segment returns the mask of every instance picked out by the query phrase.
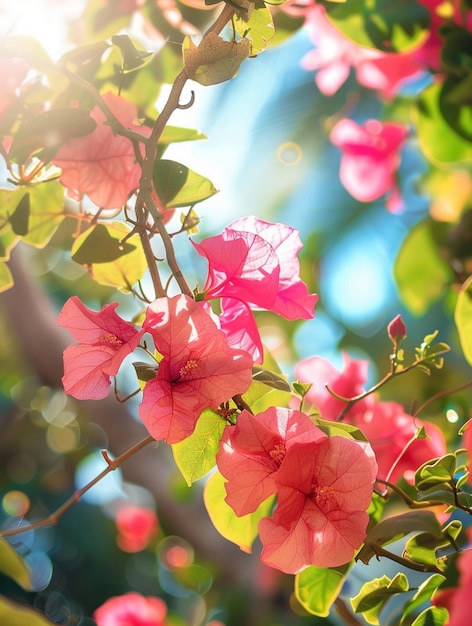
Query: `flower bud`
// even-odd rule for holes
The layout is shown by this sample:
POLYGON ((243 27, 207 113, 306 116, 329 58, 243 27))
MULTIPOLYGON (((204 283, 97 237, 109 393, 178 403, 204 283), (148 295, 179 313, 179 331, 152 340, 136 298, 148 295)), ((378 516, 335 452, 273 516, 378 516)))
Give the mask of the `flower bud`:
POLYGON ((387 329, 388 335, 392 342, 395 348, 396 348, 401 341, 406 338, 407 334, 407 330, 405 325, 402 319, 400 313, 388 324, 387 329))

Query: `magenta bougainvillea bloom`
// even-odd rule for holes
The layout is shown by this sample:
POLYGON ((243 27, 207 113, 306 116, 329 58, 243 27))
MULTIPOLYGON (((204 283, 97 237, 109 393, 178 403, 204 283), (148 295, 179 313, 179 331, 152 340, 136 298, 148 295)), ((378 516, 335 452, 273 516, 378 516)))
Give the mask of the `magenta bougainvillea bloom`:
POLYGON ((371 502, 374 481, 377 473, 377 465, 370 444, 335 436, 323 439, 316 443, 298 443, 288 449, 275 478, 277 485, 277 505, 272 518, 263 518, 259 524, 259 533, 263 548, 261 559, 264 563, 287 573, 294 574, 311 565, 322 567, 335 567, 349 562, 365 538, 368 518, 366 511, 371 502))
MULTIPOLYGON (((125 205, 131 193, 137 189, 142 170, 137 162, 133 145, 128 138, 115 134, 100 108, 96 105, 91 113, 91 118, 98 124, 93 132, 85 136, 70 139, 58 151, 52 162, 63 170, 60 180, 72 197, 79 199, 85 194, 99 207, 107 209, 119 208, 125 205)), ((121 123, 138 132, 142 132, 142 128, 134 124, 137 113, 136 107, 121 97, 108 93, 103 96, 104 101, 121 123)))
POLYGON ((308 52, 302 60, 302 67, 307 70, 317 70, 315 81, 321 92, 326 95, 333 95, 347 79, 352 67, 355 71, 357 80, 361 85, 379 91, 383 97, 390 98, 396 94, 399 88, 406 80, 418 75, 421 69, 421 65, 412 53, 404 54, 390 54, 358 45, 346 37, 334 27, 327 17, 324 7, 318 5, 311 8, 306 14, 306 27, 311 38, 316 47, 313 51, 308 52))
POLYGON ((152 538, 157 532, 159 527, 158 520, 156 513, 151 509, 139 506, 127 505, 118 510, 115 521, 118 532, 117 539, 117 544, 123 551, 131 553, 143 550, 148 546, 152 538))
POLYGON ((249 309, 259 309, 271 311, 291 320, 298 319, 309 319, 313 317, 317 296, 309 294, 306 285, 299 277, 300 267, 297 255, 302 246, 298 231, 286 225, 267 222, 254 217, 249 217, 236 220, 226 227, 221 235, 206 238, 198 244, 193 242, 194 247, 200 255, 206 257, 209 263, 208 276, 202 290, 204 299, 224 298, 221 319, 221 328, 232 342, 241 337, 242 317, 245 322, 245 326, 251 330, 244 334, 244 345, 257 363, 262 361, 260 340, 255 324, 248 324, 249 309))
POLYGON ((145 597, 135 592, 130 592, 121 596, 117 596, 109 599, 94 612, 94 618, 98 626, 164 626, 164 622, 167 611, 167 607, 165 603, 162 599, 155 597, 145 597))
POLYGON ((369 120, 361 125, 349 119, 342 119, 333 129, 330 136, 331 142, 342 150, 342 154, 340 170, 340 180, 349 193, 358 200, 364 202, 371 202, 388 193, 387 206, 390 211, 398 211, 402 206, 402 201, 396 180, 396 172, 400 162, 400 156, 399 151, 408 134, 408 130, 405 126, 395 123, 382 123, 376 120, 369 120))
POLYGON ((276 492, 274 479, 288 449, 297 442, 316 442, 326 438, 325 434, 313 424, 309 417, 300 411, 277 407, 272 407, 254 416, 245 410, 239 415, 235 426, 229 425, 225 429, 221 442, 220 450, 216 458, 219 471, 226 479, 226 501, 239 517, 254 512, 263 501, 276 492))
POLYGON ((136 349, 144 331, 139 331, 119 316, 115 311, 118 305, 117 301, 104 306, 101 312, 95 312, 87 308, 77 296, 72 296, 65 304, 58 317, 58 325, 67 328, 79 345, 68 346, 64 352, 64 375, 62 379, 65 392, 78 399, 102 399, 108 395, 111 377, 116 375, 123 360, 136 349))
POLYGON ((145 384, 142 402, 139 407, 139 415, 151 435, 157 440, 165 439, 169 443, 176 443, 191 434, 202 411, 207 408, 217 409, 220 404, 234 396, 245 392, 251 383, 253 361, 246 351, 230 348, 224 334, 218 328, 203 307, 188 296, 180 295, 175 297, 157 299, 148 307, 143 328, 152 335, 157 350, 162 356, 155 378, 145 384))

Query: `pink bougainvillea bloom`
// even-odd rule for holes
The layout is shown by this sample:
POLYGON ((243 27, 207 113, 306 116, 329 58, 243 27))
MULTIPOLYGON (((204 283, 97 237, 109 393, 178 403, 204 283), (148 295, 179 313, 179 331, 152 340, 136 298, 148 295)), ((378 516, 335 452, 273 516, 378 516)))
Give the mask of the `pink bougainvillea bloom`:
POLYGON ((29 67, 23 59, 6 57, 0 56, 0 76, 2 76, 2 80, 0 83, 0 123, 4 117, 13 107, 17 99, 16 91, 20 86, 27 74, 29 67))
POLYGON ((111 377, 116 375, 124 358, 133 352, 138 345, 144 331, 138 331, 132 325, 121 318, 114 310, 119 306, 117 302, 105 305, 101 312, 95 312, 87 308, 76 295, 68 299, 58 317, 58 325, 67 328, 73 338, 81 344, 68 346, 64 353, 64 374, 62 381, 66 393, 78 399, 102 399, 108 395, 111 377))
POLYGON ((365 360, 353 360, 345 353, 344 358, 344 368, 341 373, 327 360, 317 356, 309 357, 298 362, 295 367, 295 378, 301 382, 312 384, 304 399, 314 405, 320 413, 321 418, 335 421, 346 406, 346 402, 337 398, 329 392, 328 388, 343 398, 350 399, 364 392, 364 385, 367 380, 367 373, 369 362, 365 360))
MULTIPOLYGON (((96 105, 90 114, 97 124, 93 132, 85 136, 73 138, 58 150, 52 162, 63 170, 60 180, 72 197, 79 199, 85 194, 99 207, 107 209, 119 208, 125 205, 131 193, 138 188, 141 170, 136 161, 136 155, 132 143, 128 138, 115 134, 100 108, 96 105)), ((143 130, 134 124, 137 113, 136 107, 119 96, 108 93, 103 96, 104 101, 120 122, 130 129, 140 132, 143 130)))
POLYGON ((136 506, 126 506, 119 509, 115 520, 118 532, 117 541, 118 546, 125 552, 137 552, 145 549, 158 530, 158 519, 156 514, 152 509, 136 506))
POLYGON ((167 607, 165 603, 162 599, 155 597, 145 597, 138 593, 134 592, 130 592, 121 596, 117 596, 109 599, 94 612, 94 618, 97 622, 97 626, 164 626, 167 607))
POLYGON ((307 70, 317 70, 315 81, 321 92, 326 95, 333 95, 347 79, 352 67, 356 72, 356 77, 359 83, 366 87, 378 90, 384 98, 390 98, 396 94, 400 86, 407 80, 419 74, 421 66, 412 53, 404 54, 391 54, 358 45, 346 37, 329 21, 324 8, 318 5, 311 8, 306 15, 306 27, 311 38, 316 47, 302 59, 302 67, 307 70))
POLYGON ((219 235, 205 239, 198 244, 193 244, 198 253, 207 258, 209 265, 208 277, 202 290, 206 299, 221 297, 234 298, 247 303, 254 309, 263 309, 274 312, 288 319, 311 319, 314 315, 314 307, 318 297, 309 294, 306 286, 299 277, 300 267, 297 255, 302 246, 298 231, 286 225, 267 222, 252 216, 234 221, 219 235))
POLYGON ((244 350, 251 355, 255 363, 263 363, 263 348, 256 321, 249 307, 244 302, 231 298, 221 298, 221 313, 218 318, 219 326, 224 333, 227 341, 230 346, 244 350))
POLYGON ((253 362, 247 352, 229 347, 223 332, 218 329, 208 313, 197 303, 188 296, 181 295, 170 298, 160 298, 148 307, 143 328, 152 335, 157 350, 162 356, 156 376, 145 385, 142 402, 139 408, 139 415, 151 435, 158 440, 164 439, 169 443, 176 443, 191 434, 202 411, 207 408, 217 409, 220 404, 234 396, 245 392, 251 383, 253 362))
POLYGON ((396 180, 396 171, 400 162, 399 151, 408 134, 407 127, 394 123, 382 123, 376 120, 370 120, 361 125, 349 119, 342 119, 333 129, 330 136, 331 142, 342 150, 340 173, 340 180, 349 193, 358 200, 364 202, 371 202, 388 193, 387 204, 390 211, 397 211, 403 206, 396 180))
POLYGON ((320 440, 317 444, 298 443, 288 449, 275 479, 277 483, 277 507, 272 518, 263 518, 259 524, 259 534, 263 547, 261 561, 286 573, 294 574, 311 565, 322 567, 335 567, 349 562, 365 538, 368 518, 366 510, 370 504, 377 470, 374 454, 369 444, 341 437, 334 436, 320 440))
POLYGON ((227 495, 225 499, 238 516, 242 516, 255 511, 261 503, 276 491, 274 479, 288 449, 297 442, 316 442, 326 438, 325 434, 315 426, 308 416, 299 411, 276 407, 272 407, 254 416, 245 410, 239 415, 235 426, 228 425, 225 429, 216 459, 219 471, 227 479, 226 486, 227 495))

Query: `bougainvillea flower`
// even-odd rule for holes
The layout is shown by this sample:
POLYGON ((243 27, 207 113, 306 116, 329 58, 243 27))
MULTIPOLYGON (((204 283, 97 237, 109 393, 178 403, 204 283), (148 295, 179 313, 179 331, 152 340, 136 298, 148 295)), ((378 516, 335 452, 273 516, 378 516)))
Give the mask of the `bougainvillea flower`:
POLYGON ((251 383, 253 362, 247 352, 231 348, 227 342, 224 333, 218 329, 208 313, 197 303, 188 296, 182 295, 169 298, 159 298, 148 307, 143 328, 152 335, 157 350, 162 356, 156 376, 145 385, 142 402, 139 407, 139 415, 151 435, 158 440, 164 439, 169 443, 176 443, 191 434, 202 411, 207 408, 217 409, 220 404, 235 395, 244 393, 251 383))
MULTIPOLYGON (((133 145, 128 138, 115 134, 100 108, 96 106, 91 112, 91 118, 98 124, 93 132, 87 135, 71 139, 59 149, 52 163, 63 170, 60 180, 72 197, 79 199, 85 194, 99 207, 107 209, 119 208, 125 205, 131 193, 138 188, 141 170, 137 162, 133 145)), ((136 107, 121 97, 108 93, 103 96, 104 101, 120 122, 130 129, 140 132, 143 130, 134 124, 137 113, 136 107)))
POLYGON ((30 68, 23 59, 0 56, 0 74, 2 78, 0 85, 0 122, 2 122, 4 117, 13 107, 17 98, 16 91, 25 78, 30 68))
POLYGON ((114 597, 109 599, 94 612, 94 618, 98 626, 164 626, 164 622, 167 611, 167 607, 165 603, 162 599, 155 597, 145 597, 135 592, 130 592, 123 595, 114 597))
POLYGON ((444 436, 437 426, 428 422, 424 422, 405 413, 403 406, 394 402, 373 402, 366 411, 355 411, 352 415, 348 414, 347 421, 356 425, 364 434, 371 444, 376 456, 379 468, 378 477, 395 482, 402 476, 411 481, 419 466, 432 458, 443 456, 447 451, 444 436), (428 438, 413 440, 418 430, 423 427, 428 438))
POLYGON ((349 119, 342 119, 333 129, 330 136, 331 142, 342 150, 342 154, 340 170, 340 180, 349 193, 358 200, 364 202, 371 202, 388 193, 387 204, 388 208, 393 211, 399 210, 402 204, 396 180, 396 171, 400 162, 400 156, 399 151, 408 134, 406 126, 394 123, 382 123, 376 120, 370 120, 361 125, 349 119))
POLYGON ((255 416, 244 410, 238 417, 236 425, 229 425, 225 428, 216 460, 219 471, 227 480, 225 486, 227 494, 225 500, 239 516, 254 512, 262 502, 276 491, 274 479, 288 449, 297 442, 317 442, 327 437, 303 412, 277 407, 271 407, 255 416))
POLYGON ((102 399, 108 395, 111 377, 116 375, 123 360, 136 349, 144 331, 139 331, 119 316, 115 311, 118 305, 117 301, 104 306, 101 312, 95 312, 87 308, 76 295, 68 299, 58 317, 57 324, 68 329, 72 337, 81 344, 68 346, 64 352, 64 375, 62 379, 65 392, 78 399, 102 399))
POLYGON ((297 255, 302 246, 298 231, 286 225, 264 221, 252 216, 236 220, 226 227, 221 235, 210 237, 197 244, 193 242, 194 247, 200 255, 207 258, 209 265, 208 277, 202 290, 207 300, 220 297, 235 298, 247 303, 254 309, 263 309, 274 312, 288 319, 311 319, 314 315, 314 307, 318 297, 309 294, 306 286, 299 277, 300 267, 297 255))
POLYGON ((312 384, 304 399, 316 407, 323 419, 335 421, 346 406, 346 402, 342 401, 331 394, 328 388, 340 396, 349 399, 361 394, 364 390, 364 385, 367 379, 367 371, 369 363, 367 360, 353 360, 345 353, 344 358, 344 368, 341 373, 327 360, 317 356, 309 357, 298 362, 295 367, 295 378, 301 382, 312 384))
POLYGON ((390 98, 395 95, 404 81, 419 74, 421 67, 413 54, 391 54, 358 45, 346 37, 334 27, 327 17, 324 7, 314 6, 307 12, 305 25, 311 39, 315 45, 315 49, 307 53, 302 60, 302 67, 308 71, 317 70, 315 81, 321 92, 326 95, 334 95, 349 76, 351 68, 355 69, 357 81, 365 87, 378 90, 384 98, 390 98))
POLYGON ((259 524, 259 533, 263 548, 261 558, 263 562, 284 572, 294 574, 311 565, 322 567, 335 567, 349 562, 365 538, 368 518, 366 511, 371 501, 374 481, 377 473, 377 466, 372 449, 367 443, 335 436, 323 439, 315 444, 299 443, 288 449, 275 479, 277 483, 277 507, 272 518, 263 518, 259 524))
POLYGON ((232 347, 244 350, 250 354, 255 363, 263 363, 263 348, 256 321, 250 309, 246 303, 232 298, 221 298, 221 312, 218 318, 219 326, 224 333, 228 344, 232 347))
POLYGON ((150 541, 159 528, 157 514, 151 509, 138 506, 133 506, 129 505, 119 509, 115 521, 118 532, 117 539, 117 544, 123 551, 132 553, 143 550, 148 546, 150 541))

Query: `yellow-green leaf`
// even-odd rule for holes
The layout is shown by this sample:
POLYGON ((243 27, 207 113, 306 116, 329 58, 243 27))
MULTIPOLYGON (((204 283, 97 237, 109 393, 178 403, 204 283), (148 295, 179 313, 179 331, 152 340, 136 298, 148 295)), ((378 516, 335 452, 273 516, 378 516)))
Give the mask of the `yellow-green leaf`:
POLYGON ((320 617, 324 617, 328 616, 331 606, 338 596, 351 565, 349 564, 337 569, 323 568, 312 565, 296 575, 295 582, 295 593, 298 600, 305 610, 312 614, 320 617))
POLYGON ((0 595, 0 623, 4 626, 54 626, 53 622, 48 619, 38 611, 29 607, 11 601, 0 595))
POLYGON ((215 465, 215 458, 219 448, 219 443, 226 424, 222 417, 210 409, 206 409, 199 417, 195 430, 191 435, 182 441, 172 446, 175 461, 186 481, 189 486, 194 482, 208 473, 215 465))
POLYGON ((251 43, 250 56, 255 56, 264 50, 267 46, 268 41, 274 37, 275 33, 274 25, 271 12, 263 2, 256 1, 254 9, 248 18, 242 13, 236 15, 233 21, 236 32, 242 37, 248 36, 251 43))
POLYGON ((254 513, 240 517, 236 516, 233 510, 225 501, 226 491, 224 485, 226 481, 219 472, 215 472, 206 483, 204 491, 204 502, 210 518, 215 527, 222 536, 236 544, 244 551, 249 553, 253 542, 257 536, 258 532, 258 524, 261 518, 270 514, 273 504, 274 497, 270 497, 262 503, 254 513))
MULTIPOLYGON (((29 591, 31 588, 31 574, 29 569, 21 557, 4 537, 0 537, 0 571, 4 574, 12 579, 24 589, 29 591)), ((0 621, 1 624, 9 622, 0 621)))
POLYGON ((175 161, 162 159, 155 162, 153 174, 153 181, 155 190, 161 205, 161 209, 174 208, 188 206, 192 206, 214 195, 218 191, 210 180, 188 168, 184 165, 175 161))
POLYGON ((7 290, 13 286, 13 278, 9 269, 6 263, 0 261, 0 293, 7 290))
POLYGON ((456 305, 454 317, 458 332, 462 349, 465 357, 469 364, 472 366, 472 276, 470 276, 461 287, 456 305))
POLYGON ((23 237, 23 241, 28 244, 38 248, 44 248, 48 243, 60 224, 64 218, 64 187, 57 181, 48 181, 29 188, 28 192, 30 205, 28 231, 23 237))

